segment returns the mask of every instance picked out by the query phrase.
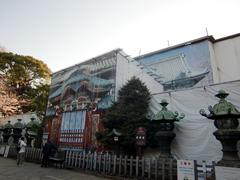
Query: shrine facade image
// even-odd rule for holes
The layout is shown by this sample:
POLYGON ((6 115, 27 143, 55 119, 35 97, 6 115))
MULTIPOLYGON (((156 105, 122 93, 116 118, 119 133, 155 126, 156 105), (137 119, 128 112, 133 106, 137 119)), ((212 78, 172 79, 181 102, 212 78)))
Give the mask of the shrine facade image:
POLYGON ((53 74, 51 88, 49 95, 48 110, 47 108, 46 114, 48 121, 46 131, 51 139, 62 148, 70 148, 83 149, 92 147, 92 145, 96 145, 95 134, 99 129, 99 119, 102 113, 106 108, 110 107, 115 97, 116 61, 116 52, 114 51, 82 63, 73 66, 53 74))
POLYGON ((46 124, 43 138, 50 139, 62 149, 90 150, 103 151, 102 145, 97 141, 95 136, 96 132, 103 130, 101 120, 105 112, 118 98, 118 92, 123 85, 134 76, 140 79, 148 88, 152 98, 150 103, 149 112, 156 114, 161 108, 160 101, 165 98, 169 103, 169 109, 185 113, 185 118, 181 121, 176 123, 175 129, 176 137, 172 144, 172 153, 176 158, 189 159, 203 159, 216 160, 221 159, 220 143, 215 138, 212 134, 215 130, 213 123, 200 115, 199 110, 218 101, 213 95, 217 93, 220 88, 230 93, 229 99, 238 107, 240 107, 239 94, 239 85, 240 73, 237 65, 240 54, 236 54, 236 57, 226 55, 232 50, 230 49, 240 49, 240 34, 236 34, 231 36, 216 40, 211 36, 204 37, 133 58, 128 55, 121 49, 116 49, 83 62, 66 68, 52 74, 52 78, 48 101, 48 106, 46 112, 46 124), (225 60, 227 58, 232 67, 225 66, 225 60), (209 138, 204 138, 204 134, 208 134, 209 138), (234 76, 226 76, 231 72, 234 76))

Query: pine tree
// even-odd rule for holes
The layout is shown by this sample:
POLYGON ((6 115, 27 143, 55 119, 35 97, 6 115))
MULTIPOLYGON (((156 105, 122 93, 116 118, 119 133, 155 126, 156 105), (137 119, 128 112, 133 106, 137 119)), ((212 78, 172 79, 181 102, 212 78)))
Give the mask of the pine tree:
POLYGON ((150 94, 148 89, 137 77, 133 77, 120 89, 119 94, 118 100, 113 106, 108 109, 103 120, 103 124, 107 131, 97 134, 97 138, 108 148, 113 149, 113 142, 112 138, 107 135, 114 129, 123 134, 119 139, 119 145, 122 152, 129 154, 135 154, 135 131, 137 127, 146 127, 150 121, 145 118, 147 113, 150 99, 150 94))

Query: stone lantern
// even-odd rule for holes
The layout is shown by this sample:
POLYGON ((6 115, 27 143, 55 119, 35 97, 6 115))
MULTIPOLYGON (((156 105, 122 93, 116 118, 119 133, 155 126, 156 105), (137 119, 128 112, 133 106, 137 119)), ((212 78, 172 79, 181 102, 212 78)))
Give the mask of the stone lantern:
POLYGON ((22 135, 22 130, 23 132, 24 126, 22 122, 21 123, 22 119, 16 119, 18 120, 13 126, 13 132, 12 137, 13 135, 14 143, 17 144, 19 140, 19 139, 22 135))
POLYGON ((119 139, 121 135, 122 137, 122 133, 118 132, 116 129, 114 129, 106 136, 112 137, 113 142, 115 147, 115 153, 118 154, 119 154, 119 139))
POLYGON ((0 144, 3 143, 3 139, 2 135, 3 131, 3 127, 4 126, 0 125, 0 144))
POLYGON ((138 127, 136 130, 136 141, 137 151, 137 155, 140 157, 142 157, 142 146, 143 148, 146 144, 146 129, 143 127, 138 127))
POLYGON ((32 146, 31 142, 32 144, 32 140, 36 139, 37 135, 37 132, 39 127, 39 123, 35 121, 34 122, 35 118, 31 118, 31 120, 26 126, 26 134, 27 142, 27 146, 31 147, 32 146))
POLYGON ((5 126, 3 128, 3 136, 2 134, 3 138, 3 142, 6 144, 8 144, 8 141, 10 137, 12 134, 12 130, 13 126, 12 126, 10 121, 9 120, 7 124, 5 124, 5 126))
POLYGON ((156 115, 152 115, 151 120, 152 118, 152 123, 157 127, 159 128, 155 135, 158 145, 160 152, 160 156, 158 157, 165 158, 172 158, 170 147, 172 141, 176 135, 173 131, 174 127, 174 122, 184 118, 185 115, 182 112, 181 116, 178 117, 178 112, 173 112, 167 109, 168 102, 164 99, 163 99, 160 104, 162 107, 162 108, 156 115))
POLYGON ((219 90, 218 94, 214 95, 220 99, 218 103, 213 106, 209 106, 208 109, 210 113, 208 114, 207 115, 203 109, 200 110, 200 114, 210 119, 214 120, 214 124, 217 129, 214 133, 213 133, 216 138, 217 139, 221 142, 223 149, 222 148, 223 155, 222 160, 217 164, 229 166, 238 164, 240 167, 240 163, 238 155, 237 144, 238 140, 240 140, 240 130, 238 127, 239 123, 238 118, 240 118, 240 112, 236 109, 234 105, 226 100, 225 99, 229 94, 227 93, 223 90, 219 90))

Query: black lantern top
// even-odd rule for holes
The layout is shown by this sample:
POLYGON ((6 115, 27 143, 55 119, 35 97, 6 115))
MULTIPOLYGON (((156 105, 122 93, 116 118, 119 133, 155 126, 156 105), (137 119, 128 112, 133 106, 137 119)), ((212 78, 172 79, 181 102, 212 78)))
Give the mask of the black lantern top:
POLYGON ((119 132, 115 129, 114 129, 106 136, 117 136, 118 137, 122 135, 123 134, 119 132))
POLYGON ((162 107, 162 108, 157 114, 152 116, 152 120, 155 121, 170 122, 179 121, 179 120, 184 118, 185 116, 182 112, 180 116, 179 115, 177 111, 173 112, 167 109, 168 102, 164 99, 162 99, 160 104, 162 107))
POLYGON ((22 121, 22 119, 16 119, 19 121, 17 122, 12 126, 15 128, 19 129, 23 129, 24 128, 24 124, 20 121, 22 121))
POLYGON ((34 121, 36 119, 32 117, 30 122, 26 125, 27 136, 37 136, 37 132, 39 127, 40 126, 38 122, 34 121))
POLYGON ((4 129, 9 129, 13 128, 13 124, 12 126, 11 121, 8 121, 8 123, 4 125, 4 129))
POLYGON ((32 117, 30 122, 28 123, 27 123, 26 127, 29 129, 36 128, 34 127, 39 127, 39 123, 37 121, 33 121, 36 119, 32 117))
POLYGON ((112 135, 114 142, 120 141, 119 140, 118 136, 119 137, 122 136, 122 133, 119 132, 115 129, 114 129, 106 136, 110 136, 111 137, 112 135))

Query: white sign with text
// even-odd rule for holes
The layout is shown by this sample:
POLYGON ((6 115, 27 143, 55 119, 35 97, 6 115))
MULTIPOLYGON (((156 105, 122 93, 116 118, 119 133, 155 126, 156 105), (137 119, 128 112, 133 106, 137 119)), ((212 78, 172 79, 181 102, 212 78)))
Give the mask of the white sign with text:
POLYGON ((0 155, 4 155, 5 150, 5 146, 0 146, 0 155))
POLYGON ((10 147, 8 144, 5 149, 4 156, 4 157, 8 157, 8 155, 10 147))
POLYGON ((240 180, 240 168, 227 167, 219 166, 215 166, 215 171, 216 179, 219 180, 240 180))
POLYGON ((194 161, 192 160, 177 160, 177 168, 178 180, 195 180, 195 168, 194 161))

